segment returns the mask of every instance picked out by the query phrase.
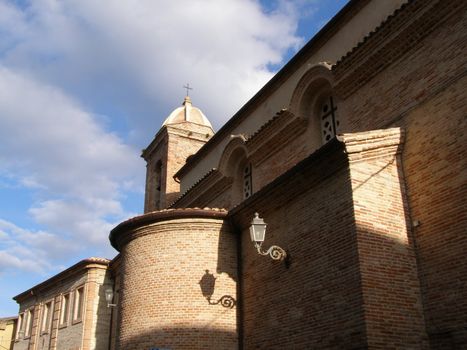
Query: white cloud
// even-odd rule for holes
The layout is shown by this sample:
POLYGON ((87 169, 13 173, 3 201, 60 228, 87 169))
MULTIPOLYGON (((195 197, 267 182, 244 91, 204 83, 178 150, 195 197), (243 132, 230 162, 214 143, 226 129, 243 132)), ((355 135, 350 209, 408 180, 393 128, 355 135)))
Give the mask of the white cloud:
POLYGON ((44 231, 32 231, 21 228, 6 220, 0 219, 0 273, 4 272, 11 269, 17 269, 30 272, 40 273, 44 273, 52 268, 53 262, 65 257, 71 253, 76 253, 75 247, 61 237, 44 231))
POLYGON ((133 169, 139 166, 136 156, 137 152, 124 144, 114 135, 103 130, 96 122, 91 114, 87 112, 74 101, 57 89, 33 80, 21 74, 0 66, 0 135, 3 146, 0 150, 0 158, 7 167, 13 167, 18 170, 27 169, 23 177, 23 183, 36 186, 47 184, 49 188, 68 193, 107 193, 115 189, 115 183, 110 180, 109 174, 116 178, 123 178, 136 173, 133 169), (122 167, 122 163, 129 166, 122 167))
POLYGON ((42 229, 25 230, 6 220, 0 220, 0 266, 41 271, 57 266, 64 255, 91 247, 93 252, 105 255, 111 251, 106 237, 113 226, 130 215, 123 203, 125 194, 142 188, 144 165, 137 150, 146 146, 171 110, 183 101, 182 85, 187 82, 194 86, 193 99, 215 125, 220 126, 273 75, 268 66, 280 63, 285 51, 298 48, 302 40, 295 35, 298 14, 297 7, 291 1, 278 1, 278 7, 266 13, 254 0, 169 1, 139 0, 100 1, 90 0, 37 0, 18 3, 0 0, 0 185, 11 188, 28 188, 34 200, 27 213, 42 229))
POLYGON ((24 10, 16 9, 4 23, 5 27, 15 20, 20 28, 27 28, 14 33, 14 44, 5 52, 3 61, 9 66, 26 70, 33 75, 81 96, 82 100, 92 103, 105 98, 115 101, 114 107, 127 117, 127 121, 137 137, 143 135, 147 141, 169 112, 181 102, 183 94, 182 85, 188 81, 195 87, 194 102, 201 107, 215 124, 220 125, 228 118, 272 76, 267 65, 280 63, 283 55, 289 48, 297 48, 301 41, 295 34, 298 14, 292 2, 280 1, 276 11, 265 13, 256 1, 248 0, 200 1, 187 0, 171 1, 99 1, 89 0, 69 1, 37 0, 24 10), (153 120, 148 131, 148 116, 153 120))
POLYGON ((48 227, 53 227, 57 232, 68 233, 74 241, 79 242, 83 245, 99 245, 101 252, 111 253, 108 241, 108 235, 111 229, 121 221, 136 214, 127 213, 123 211, 120 201, 91 198, 93 199, 77 199, 72 202, 61 200, 47 200, 30 209, 30 213, 37 222, 48 227))
POLYGON ((28 249, 33 241, 36 248, 49 251, 48 258, 64 256, 58 246, 58 236, 77 242, 74 246, 82 250, 90 246, 102 254, 112 254, 107 239, 109 230, 119 221, 129 216, 122 207, 120 198, 125 190, 134 190, 144 166, 137 156, 139 152, 125 144, 115 135, 106 131, 96 122, 94 117, 75 101, 58 89, 37 81, 10 69, 0 66, 0 138, 2 142, 0 149, 0 162, 4 173, 15 174, 18 183, 36 191, 39 198, 29 211, 35 221, 55 234, 46 234, 42 232, 28 233, 28 240, 20 240, 12 247, 8 247, 8 253, 22 245, 28 249), (55 245, 57 249, 48 249, 55 245))

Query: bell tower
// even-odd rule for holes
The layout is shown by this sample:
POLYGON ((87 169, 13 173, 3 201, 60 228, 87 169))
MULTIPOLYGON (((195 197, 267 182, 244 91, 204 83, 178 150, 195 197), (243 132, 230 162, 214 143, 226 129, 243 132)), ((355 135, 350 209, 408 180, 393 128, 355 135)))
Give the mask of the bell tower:
POLYGON ((144 213, 146 213, 167 208, 180 194, 180 185, 174 180, 173 176, 185 163, 187 158, 198 151, 212 136, 214 132, 211 124, 201 110, 193 106, 190 97, 186 96, 182 105, 173 111, 167 118, 153 140, 147 148, 143 150, 142 155, 147 164, 144 213))

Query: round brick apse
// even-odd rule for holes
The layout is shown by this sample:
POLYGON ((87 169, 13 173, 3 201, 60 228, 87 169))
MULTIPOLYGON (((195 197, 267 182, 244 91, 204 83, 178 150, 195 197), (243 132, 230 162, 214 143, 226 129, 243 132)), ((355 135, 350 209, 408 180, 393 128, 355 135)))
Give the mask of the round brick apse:
POLYGON ((228 222, 224 219, 227 214, 225 210, 211 209, 175 209, 148 213, 121 223, 110 234, 111 243, 121 253, 121 293, 118 305, 118 320, 117 349, 146 349, 159 348, 175 350, 180 349, 237 349, 238 345, 236 300, 237 296, 236 277, 237 271, 236 238, 228 222))

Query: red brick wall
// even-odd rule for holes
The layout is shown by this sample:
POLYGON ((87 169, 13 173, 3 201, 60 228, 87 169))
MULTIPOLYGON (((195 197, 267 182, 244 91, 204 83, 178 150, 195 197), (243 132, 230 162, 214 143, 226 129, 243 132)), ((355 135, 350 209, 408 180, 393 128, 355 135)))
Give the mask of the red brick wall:
MULTIPOLYGON (((276 243, 290 250, 292 261, 289 269, 257 255, 245 230, 242 235, 242 254, 243 344, 245 348, 370 348, 399 347, 426 348, 428 339, 433 349, 462 348, 467 342, 467 252, 466 219, 466 153, 465 149, 467 70, 465 47, 467 40, 467 10, 460 0, 447 1, 411 1, 391 24, 390 35, 370 38, 355 51, 362 57, 341 71, 335 69, 340 118, 345 119, 343 131, 354 133, 397 126, 406 129, 406 144, 400 159, 384 158, 351 164, 350 169, 332 173, 317 186, 312 187, 308 175, 297 175, 297 180, 263 192, 260 197, 248 200, 234 210, 233 218, 245 229, 255 210, 270 224, 265 246, 276 243), (348 79, 344 90, 338 74, 350 74, 358 68, 356 91, 351 89, 354 80, 348 79), (407 30, 420 21, 431 24, 429 30, 407 30), (408 223, 417 219, 421 225, 412 229, 408 223)), ((253 163, 253 187, 255 192, 291 167, 310 150, 307 131, 284 145, 276 154, 259 165, 253 163)), ((227 192, 208 203, 201 202, 196 205, 231 205, 227 192)), ((315 172, 323 171, 323 164, 316 164, 315 172)))
POLYGON ((364 308, 369 348, 374 349, 401 348, 427 348, 428 345, 422 307, 421 293, 413 242, 411 235, 403 175, 399 159, 392 157, 385 157, 366 161, 351 162, 350 169, 351 173, 356 226, 364 308))
MULTIPOLYGON (((427 330, 433 348, 459 347, 467 343, 467 260, 464 255, 467 250, 466 228, 467 224, 465 200, 466 196, 466 145, 467 87, 467 57, 465 51, 465 44, 467 40, 467 12, 464 5, 462 10, 457 11, 449 17, 429 35, 414 44, 406 54, 342 102, 352 132, 398 125, 406 130, 407 139, 402 160, 405 171, 411 219, 420 221, 420 226, 414 229, 414 236, 427 330)), ((454 0, 450 5, 462 3, 454 0)), ((440 2, 440 6, 445 6, 446 2, 440 2)))
POLYGON ((413 245, 408 228, 408 215, 402 170, 395 156, 401 148, 397 128, 390 131, 343 135, 344 152, 335 148, 335 141, 300 165, 300 170, 279 179, 236 209, 231 214, 238 227, 242 227, 242 262, 243 340, 245 348, 277 349, 290 348, 427 348, 427 340, 421 302, 421 294, 413 245), (273 243, 289 251, 291 265, 288 269, 283 263, 274 263, 269 257, 259 256, 250 241, 247 228, 254 212, 258 210, 268 224, 265 250, 273 243), (343 162, 348 156, 350 163, 343 162))
POLYGON ((157 147, 147 158, 146 172, 145 201, 144 211, 145 213, 160 209, 156 204, 157 201, 156 196, 158 195, 156 189, 157 185, 156 176, 156 164, 160 161, 162 165, 161 172, 161 191, 159 204, 161 204, 163 190, 165 187, 167 175, 166 170, 165 172, 168 154, 167 152, 168 146, 168 136, 165 130, 162 130, 157 136, 160 140, 157 147))
POLYGON ((407 148, 404 154, 404 164, 410 198, 411 215, 413 219, 419 221, 421 225, 414 229, 415 233, 421 280, 424 293, 425 308, 428 330, 434 348, 443 348, 443 346, 459 346, 467 344, 467 238, 466 231, 467 223, 466 206, 467 152, 464 146, 467 141, 465 134, 467 110, 466 97, 467 78, 464 77, 410 114, 403 122, 407 127, 407 148))
POLYGON ((237 297, 236 292, 236 240, 229 227, 222 219, 198 218, 181 218, 150 223, 125 233, 129 235, 129 241, 123 245, 121 252, 121 290, 119 304, 119 332, 117 340, 117 349, 148 349, 154 347, 177 349, 237 349, 237 318, 236 307, 230 308, 215 303, 225 295, 236 301, 237 297), (211 303, 203 295, 200 282, 205 274, 216 278, 211 303))
POLYGON ((312 180, 311 169, 294 176, 293 180, 275 187, 234 215, 233 219, 243 227, 241 262, 243 317, 243 344, 245 349, 319 349, 366 348, 366 335, 358 256, 358 251, 353 213, 351 184, 349 172, 344 168, 335 173, 320 169, 317 173, 326 173, 318 184, 312 180), (254 211, 258 211, 268 225, 264 249, 274 244, 286 249, 290 255, 290 268, 279 262, 275 262, 268 257, 258 255, 249 237, 247 228, 254 211))
POLYGON ((184 123, 173 124, 165 126, 160 130, 155 139, 149 147, 151 150, 144 153, 147 164, 145 206, 145 213, 166 208, 180 196, 180 184, 172 178, 178 170, 185 164, 187 158, 198 151, 209 139, 212 135, 212 130, 210 127, 199 125, 189 122, 182 122, 184 123), (160 161, 162 165, 160 204, 156 208, 156 165, 160 161))
POLYGON ((175 181, 173 177, 178 170, 186 163, 186 159, 191 155, 196 153, 209 139, 212 135, 212 131, 209 127, 205 127, 191 123, 187 122, 168 127, 169 137, 168 148, 166 180, 166 197, 163 208, 165 208, 175 201, 180 196, 180 184, 175 181), (182 130, 185 132, 178 132, 182 130))
POLYGON ((252 178, 253 176, 253 191, 256 192, 264 186, 276 178, 276 177, 292 167, 310 153, 310 146, 307 137, 310 135, 302 133, 301 135, 292 139, 288 138, 285 140, 280 140, 280 135, 276 135, 276 142, 286 145, 285 147, 281 147, 276 153, 267 159, 259 166, 253 165, 252 178))

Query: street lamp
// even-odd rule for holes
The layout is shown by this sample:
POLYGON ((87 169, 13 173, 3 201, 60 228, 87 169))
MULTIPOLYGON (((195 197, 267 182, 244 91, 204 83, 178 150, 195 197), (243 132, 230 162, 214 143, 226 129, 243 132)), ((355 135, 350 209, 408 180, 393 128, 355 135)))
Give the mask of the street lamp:
POLYGON ((262 218, 260 218, 258 213, 254 213, 256 214, 252 220, 249 230, 250 230, 250 237, 255 246, 259 255, 269 255, 273 260, 277 260, 281 261, 287 258, 287 254, 285 250, 278 246, 273 245, 266 251, 262 251, 262 244, 265 238, 266 228, 267 225, 262 218))
POLYGON ((112 304, 113 298, 114 293, 112 288, 107 288, 105 291, 105 298, 107 302, 107 307, 115 307, 116 305, 117 304, 112 304))

